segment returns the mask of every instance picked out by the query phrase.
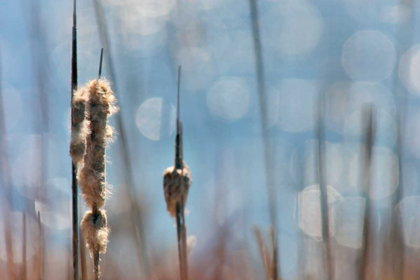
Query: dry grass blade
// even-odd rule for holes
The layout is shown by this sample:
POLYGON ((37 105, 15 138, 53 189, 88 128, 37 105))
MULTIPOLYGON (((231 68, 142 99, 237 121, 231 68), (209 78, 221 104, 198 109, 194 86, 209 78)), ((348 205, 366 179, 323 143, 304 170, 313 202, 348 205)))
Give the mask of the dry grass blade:
POLYGON ((271 257, 265 246, 260 229, 256 226, 254 228, 254 233, 257 240, 258 245, 261 259, 264 265, 266 272, 267 279, 272 279, 272 274, 273 270, 272 269, 272 262, 271 257))

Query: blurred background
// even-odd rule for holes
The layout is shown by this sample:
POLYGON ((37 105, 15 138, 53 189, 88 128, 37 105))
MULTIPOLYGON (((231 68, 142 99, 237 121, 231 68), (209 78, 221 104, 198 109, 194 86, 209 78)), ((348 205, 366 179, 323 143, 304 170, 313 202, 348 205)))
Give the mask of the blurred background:
MULTIPOLYGON (((110 80, 117 95, 120 112, 109 120, 119 133, 107 151, 107 178, 112 193, 105 206, 111 231, 108 252, 101 256, 102 279, 179 279, 175 222, 166 211, 162 185, 163 171, 174 163, 177 66, 182 65, 181 94, 181 116, 184 134, 184 160, 191 168, 193 179, 186 208, 186 221, 190 245, 189 262, 191 279, 267 279, 253 227, 257 225, 268 248, 270 243, 270 198, 276 207, 279 276, 283 279, 327 279, 326 250, 330 250, 334 279, 362 279, 358 271, 363 267, 366 279, 418 279, 420 255, 420 187, 419 183, 420 147, 420 40, 417 20, 420 10, 415 0, 324 0, 312 1, 290 0, 91 0, 79 2, 77 6, 79 86, 97 77, 100 49, 104 47, 105 55, 102 75, 110 80), (326 208, 321 206, 322 190, 327 194, 326 208), (364 112, 371 107, 372 125, 364 112), (329 229, 325 230, 325 216, 329 217, 329 229), (369 132, 375 136, 367 142, 369 132)), ((69 156, 70 122, 70 73, 73 0, 0 1, 0 83, 0 163, 1 168, 0 279, 36 279, 72 279, 71 239, 71 160, 69 156)), ((81 249, 91 278, 92 261, 81 245, 81 249)), ((80 195, 80 218, 87 210, 80 195)))

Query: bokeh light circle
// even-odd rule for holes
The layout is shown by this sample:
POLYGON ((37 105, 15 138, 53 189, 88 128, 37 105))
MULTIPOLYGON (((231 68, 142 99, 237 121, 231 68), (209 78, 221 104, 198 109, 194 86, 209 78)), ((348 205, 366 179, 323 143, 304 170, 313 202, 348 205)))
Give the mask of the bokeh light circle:
POLYGON ((248 111, 250 101, 249 98, 250 95, 248 86, 244 79, 236 77, 225 77, 214 83, 207 94, 207 104, 211 113, 216 116, 228 120, 236 120, 242 118, 248 111))
POLYGON ((150 17, 151 18, 155 17, 159 17, 167 15, 173 8, 177 0, 158 0, 160 1, 152 0, 103 0, 104 4, 113 8, 116 7, 125 7, 129 6, 132 9, 138 12, 140 16, 150 17))
POLYGON ((151 98, 142 103, 137 111, 136 116, 136 123, 142 135, 152 140, 156 141, 168 136, 172 134, 175 129, 176 111, 175 107, 171 104, 166 104, 162 98, 151 98))
MULTIPOLYGON (((322 226, 321 221, 322 220, 321 215, 320 192, 319 185, 313 185, 308 187, 307 187, 299 193, 298 201, 299 209, 299 226, 304 233, 316 239, 321 239, 322 226)), ((331 216, 333 207, 331 207, 334 203, 343 199, 341 195, 331 186, 327 186, 327 190, 328 204, 329 205, 328 210, 331 216)), ((330 229, 333 228, 334 219, 330 219, 330 229)))
POLYGON ((395 66, 397 58, 394 43, 382 32, 374 30, 367 30, 363 31, 358 31, 347 40, 344 45, 342 55, 342 64, 345 71, 352 79, 360 81, 369 81, 378 82, 388 78, 391 74, 395 66))
POLYGON ((333 223, 332 234, 337 242, 341 245, 352 248, 362 248, 363 234, 364 219, 365 207, 365 197, 351 196, 353 197, 347 197, 337 203, 336 207, 333 208, 333 215, 335 222, 333 223))
POLYGON ((420 196, 408 196, 401 200, 398 204, 397 209, 401 218, 402 222, 402 226, 404 239, 404 243, 408 246, 415 248, 420 248, 420 221, 418 217, 420 216, 420 196))
POLYGON ((420 81, 418 77, 420 76, 420 45, 416 45, 411 48, 402 56, 400 60, 399 71, 399 77, 401 81, 407 89, 409 93, 420 97, 420 81))
POLYGON ((282 56, 288 56, 305 55, 312 51, 319 43, 323 32, 324 26, 321 16, 314 6, 304 1, 285 1, 281 3, 276 3, 271 8, 269 12, 262 17, 261 22, 264 45, 277 51, 282 56))

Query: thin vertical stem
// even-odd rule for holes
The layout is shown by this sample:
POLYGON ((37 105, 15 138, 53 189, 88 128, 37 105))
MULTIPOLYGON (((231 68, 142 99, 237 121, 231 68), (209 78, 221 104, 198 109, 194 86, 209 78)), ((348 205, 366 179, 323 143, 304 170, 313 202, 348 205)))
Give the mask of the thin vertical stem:
POLYGON ((180 90, 181 70, 181 66, 179 66, 178 69, 177 91, 177 118, 176 123, 177 121, 177 128, 176 126, 177 131, 175 143, 175 169, 183 169, 182 148, 182 141, 180 115, 180 90))
MULTIPOLYGON (((79 280, 78 265, 78 245, 79 241, 78 218, 78 193, 77 172, 77 168, 74 162, 72 160, 72 242, 73 264, 73 275, 74 280, 79 280)), ((76 0, 73 0, 73 16, 72 39, 72 46, 71 69, 71 101, 70 106, 73 108, 73 93, 77 90, 78 84, 78 75, 77 71, 78 67, 77 62, 77 19, 76 0)), ((73 123, 73 109, 71 111, 71 119, 73 123)))
POLYGON ((272 265, 273 273, 273 280, 277 280, 280 270, 278 262, 278 244, 277 240, 278 224, 276 196, 273 176, 272 171, 272 157, 268 132, 268 118, 266 101, 265 78, 262 53, 261 40, 261 35, 259 25, 259 17, 257 5, 255 0, 249 0, 250 2, 253 37, 257 81, 261 119, 262 137, 263 139, 265 175, 267 183, 268 201, 269 205, 270 221, 273 227, 274 234, 273 251, 273 267, 272 265))
POLYGON ((186 243, 186 230, 184 217, 184 213, 183 201, 179 201, 181 202, 177 202, 176 209, 176 216, 177 230, 178 248, 178 252, 180 268, 180 274, 181 280, 188 280, 188 271, 186 243))
MULTIPOLYGON (((186 235, 186 230, 184 212, 184 198, 182 195, 180 201, 177 202, 176 209, 177 228, 178 244, 179 256, 180 268, 181 280, 188 280, 188 273, 186 235)), ((177 93, 177 133, 175 141, 175 161, 174 170, 181 170, 181 180, 180 193, 186 193, 184 181, 183 151, 182 124, 180 120, 180 89, 181 69, 181 65, 178 68, 177 93)))
POLYGON ((27 279, 27 269, 26 252, 27 248, 26 235, 26 212, 23 212, 22 223, 22 245, 23 243, 22 250, 22 279, 25 280, 27 279))
POLYGON ((104 49, 102 48, 101 47, 100 60, 99 67, 98 76, 98 80, 101 78, 102 70, 103 54, 104 49))
POLYGON ((257 240, 258 245, 261 259, 262 259, 264 267, 266 272, 266 276, 268 280, 270 280, 272 277, 271 258, 268 252, 267 251, 266 247, 262 238, 262 235, 260 229, 256 226, 255 225, 254 230, 255 236, 257 240))
POLYGON ((182 245, 182 233, 181 226, 182 228, 181 213, 182 212, 180 203, 178 202, 176 205, 176 218, 177 232, 178 252, 179 262, 180 270, 181 280, 184 280, 184 272, 183 268, 184 268, 183 264, 182 245))
POLYGON ((324 244, 325 254, 324 262, 326 269, 327 279, 329 280, 333 279, 333 267, 331 253, 331 249, 329 229, 329 220, 328 193, 326 179, 326 171, 325 169, 326 165, 325 161, 326 155, 325 140, 324 117, 324 98, 320 96, 319 108, 318 125, 317 134, 318 132, 318 156, 319 178, 320 201, 322 228, 322 239, 324 244))
POLYGON ((42 280, 43 278, 43 266, 44 260, 43 251, 44 247, 43 234, 43 230, 41 222, 40 213, 39 211, 38 214, 38 220, 37 218, 38 223, 39 235, 39 239, 38 244, 39 242, 38 255, 38 260, 37 264, 38 272, 37 278, 38 280, 42 280))
MULTIPOLYGON (((362 117, 362 122, 366 121, 368 125, 367 131, 365 135, 365 144, 367 149, 365 158, 361 157, 363 162, 361 164, 361 184, 363 185, 365 178, 366 180, 366 190, 364 191, 365 201, 364 225, 363 232, 363 250, 361 260, 361 264, 359 274, 359 279, 367 279, 367 270, 369 258, 369 254, 371 237, 371 226, 370 222, 371 206, 370 200, 371 180, 371 166, 372 154, 374 142, 374 117, 373 108, 369 106, 365 111, 362 117)), ((363 122, 362 125, 363 128, 363 122)))
MULTIPOLYGON (((94 279, 97 280, 99 279, 100 268, 99 264, 100 260, 99 254, 99 245, 96 245, 94 251, 93 255, 94 265, 94 279)), ((98 218, 100 214, 98 206, 95 204, 94 204, 92 209, 93 221, 94 225, 96 223, 98 218)), ((104 180, 104 178, 101 179, 104 180)), ((105 154, 104 157, 105 159, 105 154)))
POLYGON ((86 248, 85 241, 80 229, 79 228, 80 243, 79 241, 80 247, 80 252, 81 270, 81 279, 83 280, 87 280, 87 271, 86 252, 86 248))
POLYGON ((94 280, 98 280, 99 278, 99 260, 100 262, 99 253, 99 248, 95 248, 94 257, 93 255, 94 261, 94 280))

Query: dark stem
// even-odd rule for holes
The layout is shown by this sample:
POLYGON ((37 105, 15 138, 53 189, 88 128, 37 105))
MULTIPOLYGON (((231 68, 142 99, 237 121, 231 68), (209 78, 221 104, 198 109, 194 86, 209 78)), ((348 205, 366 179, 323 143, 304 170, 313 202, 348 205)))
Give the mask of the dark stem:
POLYGON ((72 232, 73 240, 72 238, 73 258, 73 262, 74 280, 78 280, 78 245, 79 241, 78 228, 78 196, 77 173, 77 168, 73 162, 72 165, 72 232))
POLYGON ((95 248, 94 257, 93 255, 94 261, 94 280, 98 280, 99 278, 99 268, 100 270, 99 263, 100 259, 99 258, 99 248, 95 248))
POLYGON ((364 190, 365 204, 364 220, 363 235, 363 249, 361 259, 361 264, 359 272, 359 279, 363 280, 367 279, 367 270, 369 258, 369 254, 371 237, 371 224, 370 219, 371 211, 370 191, 371 187, 371 165, 372 153, 374 142, 374 115, 372 106, 365 109, 364 114, 362 117, 362 122, 366 122, 369 125, 365 134, 365 144, 367 149, 364 160, 362 155, 362 158, 360 176, 361 174, 361 184, 363 187, 366 179, 366 189, 364 190))
MULTIPOLYGON (((78 218, 78 191, 77 172, 77 168, 72 161, 72 244, 73 262, 74 280, 79 280, 78 265, 78 245, 79 241, 78 218)), ((72 46, 71 69, 71 102, 70 106, 73 108, 73 93, 77 90, 78 84, 78 75, 77 71, 78 67, 77 62, 77 28, 76 5, 76 0, 74 0, 73 20, 72 37, 72 46)), ((73 114, 73 109, 71 111, 71 121, 73 114)))
POLYGON ((178 69, 177 91, 177 132, 175 142, 175 169, 181 169, 183 168, 182 149, 182 124, 180 121, 180 88, 181 70, 181 66, 179 66, 178 69))
POLYGON ((277 280, 280 268, 277 260, 278 258, 278 245, 277 238, 278 226, 277 207, 275 189, 272 168, 272 156, 270 147, 270 143, 268 131, 268 118, 266 101, 265 78, 263 62, 261 40, 261 35, 259 25, 259 17, 257 5, 255 0, 250 0, 252 30, 253 34, 254 53, 256 66, 256 74, 258 89, 262 133, 264 154, 264 169, 267 182, 267 186, 270 220, 273 227, 274 234, 272 268, 273 272, 273 280, 277 280))
POLYGON ((101 47, 100 60, 99 67, 98 76, 98 80, 101 78, 102 70, 103 54, 104 49, 102 48, 101 47))
POLYGON ((325 153, 326 153, 325 146, 325 139, 324 116, 324 100, 321 95, 319 104, 318 129, 318 155, 319 177, 320 203, 322 222, 322 239, 324 244, 325 254, 325 262, 326 268, 327 280, 333 279, 333 267, 331 253, 331 246, 329 230, 329 217, 328 196, 327 183, 325 177, 326 172, 325 153))
MULTIPOLYGON (((99 264, 100 261, 99 256, 99 246, 96 246, 95 248, 93 257, 94 261, 94 279, 97 280, 99 279, 99 273, 100 269, 99 264)), ((100 211, 97 205, 95 204, 94 203, 92 210, 93 219, 93 223, 96 224, 97 220, 100 215, 100 211)))
POLYGON ((187 253, 186 246, 186 232, 184 216, 184 208, 182 205, 183 201, 181 201, 176 204, 176 217, 177 231, 178 247, 178 251, 180 270, 180 274, 181 280, 188 280, 188 269, 186 251, 187 253))
POLYGON ((80 252, 81 270, 81 279, 83 280, 87 280, 87 272, 86 253, 86 247, 84 238, 79 228, 80 242, 79 241, 80 248, 80 252))

